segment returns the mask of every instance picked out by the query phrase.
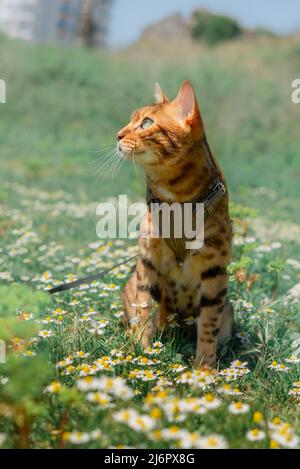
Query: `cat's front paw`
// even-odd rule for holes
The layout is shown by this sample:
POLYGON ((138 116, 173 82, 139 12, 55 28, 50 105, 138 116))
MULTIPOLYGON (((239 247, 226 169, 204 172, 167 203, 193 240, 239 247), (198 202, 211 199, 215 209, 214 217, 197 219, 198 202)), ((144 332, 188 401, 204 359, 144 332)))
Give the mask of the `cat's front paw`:
POLYGON ((199 369, 205 371, 210 370, 208 371, 214 370, 214 365, 216 361, 216 355, 213 356, 208 359, 208 357, 204 357, 201 355, 202 356, 197 356, 194 361, 194 368, 199 369))

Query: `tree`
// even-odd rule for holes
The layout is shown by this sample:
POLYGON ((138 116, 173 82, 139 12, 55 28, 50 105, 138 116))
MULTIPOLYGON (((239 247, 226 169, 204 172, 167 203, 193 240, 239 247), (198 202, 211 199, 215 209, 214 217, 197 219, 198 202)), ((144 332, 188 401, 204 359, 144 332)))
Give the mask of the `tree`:
POLYGON ((200 10, 195 12, 192 19, 191 32, 193 37, 197 39, 202 38, 211 44, 215 44, 222 41, 234 38, 242 34, 243 31, 239 24, 236 20, 226 16, 212 14, 204 10, 200 10))
POLYGON ((79 33, 81 43, 89 47, 101 46, 105 46, 110 13, 113 0, 82 0, 79 33))
POLYGON ((94 44, 95 30, 95 26, 93 18, 93 0, 83 0, 82 3, 80 19, 80 39, 83 44, 90 47, 96 45, 94 44))

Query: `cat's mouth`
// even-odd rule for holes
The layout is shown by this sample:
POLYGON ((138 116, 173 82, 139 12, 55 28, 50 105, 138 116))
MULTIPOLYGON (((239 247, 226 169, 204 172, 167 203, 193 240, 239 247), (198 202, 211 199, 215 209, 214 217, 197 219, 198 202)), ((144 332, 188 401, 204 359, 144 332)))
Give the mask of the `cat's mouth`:
POLYGON ((120 143, 117 144, 118 151, 121 157, 125 159, 132 159, 134 154, 134 150, 132 148, 120 143))
POLYGON ((157 158, 155 158, 154 152, 150 150, 144 149, 143 150, 134 148, 127 146, 122 143, 118 143, 118 150, 121 157, 125 159, 143 165, 141 166, 152 164, 155 162, 157 163, 157 158))

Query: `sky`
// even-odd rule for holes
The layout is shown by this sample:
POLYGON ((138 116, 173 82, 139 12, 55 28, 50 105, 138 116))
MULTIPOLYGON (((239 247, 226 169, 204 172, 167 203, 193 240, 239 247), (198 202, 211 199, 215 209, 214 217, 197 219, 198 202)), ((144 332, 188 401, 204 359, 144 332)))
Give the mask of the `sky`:
POLYGON ((251 27, 265 27, 279 33, 284 34, 296 30, 300 30, 300 0, 115 0, 112 13, 112 19, 110 27, 110 31, 109 42, 111 46, 125 46, 137 39, 145 27, 160 20, 169 15, 179 12, 185 16, 187 16, 197 8, 206 8, 214 12, 228 14, 239 20, 244 26, 251 27))

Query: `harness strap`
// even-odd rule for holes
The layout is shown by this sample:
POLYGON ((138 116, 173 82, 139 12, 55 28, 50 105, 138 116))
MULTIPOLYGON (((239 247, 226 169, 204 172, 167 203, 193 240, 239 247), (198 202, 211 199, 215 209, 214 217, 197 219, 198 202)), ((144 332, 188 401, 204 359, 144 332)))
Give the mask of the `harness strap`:
POLYGON ((89 283, 105 276, 105 275, 118 267, 119 267, 130 262, 135 259, 140 255, 138 254, 122 262, 117 264, 110 268, 106 269, 99 273, 86 277, 77 280, 72 282, 61 284, 47 291, 51 294, 54 294, 59 292, 66 291, 83 284, 89 283))

